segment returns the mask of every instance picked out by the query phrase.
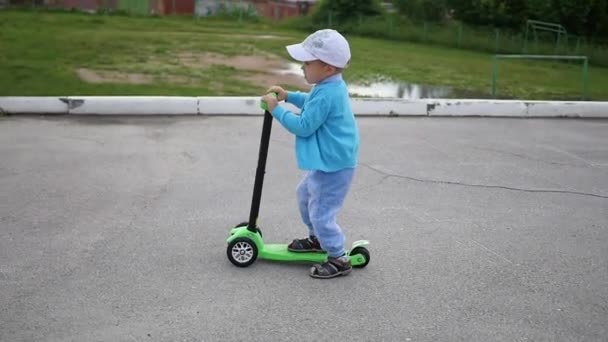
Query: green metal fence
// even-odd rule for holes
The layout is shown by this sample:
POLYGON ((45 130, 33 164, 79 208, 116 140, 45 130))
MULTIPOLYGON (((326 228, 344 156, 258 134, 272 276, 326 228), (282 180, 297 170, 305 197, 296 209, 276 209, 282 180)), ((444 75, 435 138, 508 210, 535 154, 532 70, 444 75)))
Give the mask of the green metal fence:
POLYGON ((590 63, 599 66, 608 66, 608 40, 601 40, 568 34, 562 25, 531 20, 527 23, 526 28, 520 32, 499 28, 483 27, 472 27, 460 23, 452 22, 441 24, 430 22, 419 22, 395 15, 372 17, 360 17, 349 22, 339 22, 334 14, 330 13, 326 18, 322 18, 318 21, 308 23, 304 21, 299 24, 294 24, 295 28, 299 28, 308 31, 328 27, 335 28, 351 34, 433 44, 486 52, 497 54, 566 55, 577 56, 584 55, 588 57, 590 63))
POLYGON ((525 36, 523 44, 522 53, 528 53, 528 43, 530 35, 532 35, 534 39, 534 44, 536 51, 538 51, 539 37, 539 33, 548 33, 552 36, 555 36, 555 51, 559 50, 562 43, 565 41, 566 47, 568 43, 568 34, 565 28, 561 24, 545 22, 536 20, 527 20, 526 27, 525 36))

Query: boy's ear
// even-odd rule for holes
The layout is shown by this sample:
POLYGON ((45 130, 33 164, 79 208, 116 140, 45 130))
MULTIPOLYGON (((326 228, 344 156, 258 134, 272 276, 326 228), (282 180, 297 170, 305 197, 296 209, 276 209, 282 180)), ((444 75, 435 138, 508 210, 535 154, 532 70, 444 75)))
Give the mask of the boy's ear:
POLYGON ((329 64, 325 64, 325 66, 332 72, 330 73, 335 73, 338 71, 338 67, 337 69, 336 67, 329 64))

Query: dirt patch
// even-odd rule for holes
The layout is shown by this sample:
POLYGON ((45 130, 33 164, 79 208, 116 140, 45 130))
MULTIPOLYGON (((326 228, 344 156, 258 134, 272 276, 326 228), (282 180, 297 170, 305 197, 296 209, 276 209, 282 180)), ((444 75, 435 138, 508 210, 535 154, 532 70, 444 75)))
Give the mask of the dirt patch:
MULTIPOLYGON (((230 67, 240 71, 244 71, 243 75, 236 76, 236 78, 258 86, 265 87, 274 84, 280 84, 294 87, 300 90, 309 90, 311 86, 306 82, 303 76, 282 72, 288 68, 287 62, 273 55, 262 54, 229 56, 215 53, 202 53, 198 54, 189 52, 176 54, 176 59, 178 66, 190 69, 204 70, 213 65, 220 65, 230 67)), ((90 83, 115 83, 138 84, 149 84, 159 79, 170 84, 196 84, 195 80, 183 76, 165 75, 154 76, 140 73, 126 73, 118 71, 106 71, 81 68, 76 71, 80 79, 90 83)), ((160 65, 167 63, 153 57, 149 62, 160 65)))
POLYGON ((162 79, 166 80, 170 83, 175 84, 191 84, 195 83, 189 78, 184 76, 178 76, 170 75, 172 76, 162 77, 162 79))
POLYGON ((159 79, 164 82, 172 84, 188 85, 195 84, 194 80, 184 76, 169 75, 161 76, 155 76, 138 73, 127 73, 116 71, 98 70, 83 68, 77 70, 78 77, 86 82, 95 84, 106 83, 138 84, 151 84, 155 82, 159 79))
POLYGON ((179 62, 186 66, 198 68, 205 68, 211 65, 222 65, 232 67, 239 70, 260 71, 269 71, 285 68, 285 63, 278 58, 264 55, 249 55, 227 56, 221 54, 211 53, 196 54, 188 53, 182 53, 177 55, 179 62))
POLYGON ((96 70, 81 68, 77 70, 79 78, 87 82, 92 83, 115 83, 138 84, 148 84, 153 82, 153 77, 144 74, 132 73, 124 73, 116 71, 110 71, 96 70))
POLYGON ((241 55, 228 57, 224 55, 213 53, 194 54, 190 53, 183 53, 178 55, 178 58, 181 63, 190 67, 201 68, 205 68, 211 65, 220 65, 232 67, 239 70, 254 72, 256 74, 239 76, 239 79, 258 85, 263 85, 280 84, 293 86, 304 91, 310 89, 310 85, 305 81, 304 77, 298 75, 286 73, 281 73, 278 71, 287 69, 287 63, 283 60, 275 56, 269 55, 241 55))
POLYGON ((263 87, 268 87, 272 85, 284 85, 288 87, 290 86, 298 89, 299 90, 308 91, 312 87, 307 83, 303 77, 295 75, 287 74, 286 75, 274 74, 259 73, 259 74, 239 76, 239 79, 243 80, 250 83, 263 87))
POLYGON ((255 40, 262 39, 286 39, 283 37, 272 35, 234 35, 226 34, 222 36, 224 36, 230 38, 243 38, 255 40))

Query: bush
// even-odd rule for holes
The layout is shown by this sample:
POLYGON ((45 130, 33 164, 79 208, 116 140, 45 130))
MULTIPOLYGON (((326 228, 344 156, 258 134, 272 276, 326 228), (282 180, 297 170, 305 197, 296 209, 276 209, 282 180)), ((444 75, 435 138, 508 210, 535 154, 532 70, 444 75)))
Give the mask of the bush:
POLYGON ((447 0, 396 0, 395 4, 399 12, 409 17, 409 18, 421 21, 426 21, 441 22, 445 20, 448 12, 447 0))
POLYGON ((330 17, 333 23, 345 23, 361 17, 376 16, 382 14, 383 12, 378 0, 322 0, 316 7, 314 13, 312 14, 313 22, 327 22, 330 17))

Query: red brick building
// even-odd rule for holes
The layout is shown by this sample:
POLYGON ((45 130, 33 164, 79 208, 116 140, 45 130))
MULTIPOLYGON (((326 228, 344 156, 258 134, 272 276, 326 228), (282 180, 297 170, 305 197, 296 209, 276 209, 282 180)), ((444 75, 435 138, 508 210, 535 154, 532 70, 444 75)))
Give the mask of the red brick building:
POLYGON ((220 6, 241 6, 245 7, 254 6, 259 15, 275 21, 279 21, 289 17, 302 16, 308 14, 319 0, 9 0, 8 3, 13 4, 20 4, 33 3, 54 8, 76 9, 84 11, 111 10, 124 10, 134 13, 144 15, 151 14, 168 15, 172 14, 185 15, 193 15, 196 13, 212 13, 220 6))
POLYGON ((317 1, 315 0, 267 0, 263 1, 255 1, 257 10, 258 10, 259 14, 267 18, 277 21, 290 17, 306 15, 312 10, 317 1))
POLYGON ((161 15, 175 14, 180 15, 194 15, 195 11, 196 0, 158 0, 151 2, 154 9, 154 13, 161 15))

